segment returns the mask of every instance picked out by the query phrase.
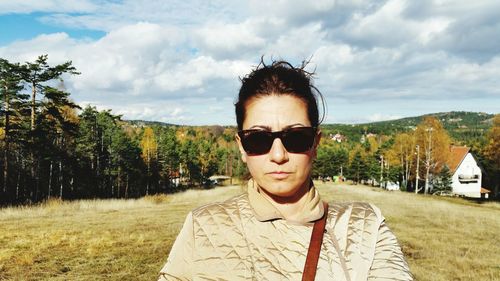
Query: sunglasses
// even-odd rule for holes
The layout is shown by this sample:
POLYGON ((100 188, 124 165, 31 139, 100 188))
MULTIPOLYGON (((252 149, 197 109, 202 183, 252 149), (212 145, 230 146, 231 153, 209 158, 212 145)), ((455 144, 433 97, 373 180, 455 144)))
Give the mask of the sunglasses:
POLYGON ((280 131, 272 132, 259 129, 244 130, 238 131, 238 136, 240 137, 242 145, 247 154, 248 155, 252 156, 265 154, 269 152, 275 139, 279 138, 288 152, 293 153, 302 153, 306 152, 312 148, 316 136, 317 128, 313 127, 293 127, 280 131))

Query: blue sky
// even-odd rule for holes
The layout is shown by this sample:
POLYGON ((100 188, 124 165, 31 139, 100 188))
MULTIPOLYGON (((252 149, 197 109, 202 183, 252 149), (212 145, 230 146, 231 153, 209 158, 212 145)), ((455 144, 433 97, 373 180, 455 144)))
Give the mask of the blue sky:
POLYGON ((46 23, 40 20, 45 16, 49 16, 50 14, 35 12, 36 13, 22 14, 15 13, 5 14, 0 16, 0 26, 4 27, 0 37, 0 45, 7 45, 14 41, 29 40, 41 34, 46 34, 63 32, 74 38, 82 39, 87 38, 94 40, 96 40, 106 35, 104 31, 97 30, 83 29, 72 27, 61 26, 56 24, 46 23))
POLYGON ((445 111, 476 111, 492 113, 500 113, 500 1, 402 0, 374 1, 321 0, 315 1, 233 1, 175 0, 165 1, 127 0, 119 1, 97 0, 66 1, 62 0, 33 0, 11 1, 0 0, 0 56, 14 62, 32 61, 39 55, 47 53, 52 64, 71 60, 82 75, 65 78, 65 85, 76 102, 83 106, 89 104, 101 109, 109 109, 127 119, 140 119, 192 125, 235 124, 233 104, 239 85, 239 77, 246 75, 263 55, 268 61, 272 58, 283 58, 295 64, 312 57, 309 69, 317 71, 315 83, 325 97, 328 106, 327 123, 354 123, 378 121, 445 111))

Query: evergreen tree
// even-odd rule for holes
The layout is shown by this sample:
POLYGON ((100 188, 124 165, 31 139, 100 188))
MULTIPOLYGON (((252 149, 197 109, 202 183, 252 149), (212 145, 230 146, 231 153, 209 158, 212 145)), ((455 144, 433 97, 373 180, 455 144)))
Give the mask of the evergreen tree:
POLYGON ((40 94, 45 95, 47 91, 46 90, 51 88, 44 83, 57 79, 60 79, 63 74, 79 74, 73 66, 71 61, 66 62, 55 66, 50 66, 48 63, 48 55, 40 55, 33 63, 27 62, 23 67, 23 71, 21 72, 23 79, 31 89, 31 130, 34 130, 36 125, 35 122, 37 110, 39 103, 37 100, 37 95, 40 94))
POLYGON ((100 183, 99 184, 100 160, 100 144, 101 130, 98 125, 97 118, 98 112, 95 107, 87 106, 80 114, 80 120, 78 128, 78 132, 76 140, 76 151, 78 162, 75 173, 79 175, 77 185, 81 196, 88 197, 94 197, 98 196, 100 183))
POLYGON ((23 88, 20 72, 20 65, 11 63, 7 60, 0 58, 0 113, 2 125, 0 136, 2 140, 1 146, 3 150, 1 165, 2 169, 0 194, 3 194, 2 199, 7 202, 12 195, 12 190, 7 190, 10 183, 10 172, 12 164, 10 160, 13 149, 19 148, 19 143, 24 138, 21 134, 21 126, 23 110, 27 97, 20 92, 23 88))
POLYGON ((440 172, 439 173, 436 180, 434 182, 433 190, 433 194, 435 194, 439 192, 451 192, 452 190, 452 176, 449 169, 447 165, 444 165, 440 172))
POLYGON ((208 178, 214 174, 217 170, 217 151, 215 143, 212 139, 203 139, 198 142, 199 152, 198 158, 199 158, 201 177, 201 183, 206 182, 208 178))
POLYGON ((140 154, 141 156, 141 148, 136 144, 132 140, 118 124, 113 131, 110 144, 111 172, 113 176, 111 186, 111 196, 118 198, 127 198, 131 196, 136 197, 144 195, 147 195, 150 190, 142 190, 141 171, 140 154))
POLYGON ((43 173, 39 172, 38 180, 41 182, 36 184, 35 194, 34 194, 36 202, 40 196, 42 198, 54 196, 61 198, 69 198, 73 196, 74 188, 74 169, 72 166, 75 162, 75 138, 78 131, 78 124, 79 120, 75 110, 81 108, 69 100, 69 94, 63 90, 46 86, 44 87, 45 97, 41 102, 40 111, 37 117, 35 130, 31 133, 34 141, 33 145, 40 162, 38 165, 43 171, 43 173), (57 189, 57 193, 51 191, 53 187, 57 189))
POLYGON ((353 181, 353 182, 357 184, 360 183, 368 178, 367 171, 367 166, 362 156, 360 151, 357 151, 354 155, 354 156, 349 166, 348 173, 349 171, 349 176, 353 181))
POLYGON ((181 176, 187 178, 190 184, 196 182, 200 183, 202 181, 201 170, 201 166, 199 162, 199 149, 197 144, 193 140, 189 139, 181 144, 180 150, 181 170, 182 171, 181 176))
POLYGON ((313 167, 313 176, 320 176, 324 177, 329 176, 340 176, 346 169, 348 165, 349 156, 348 151, 341 146, 337 145, 330 145, 327 144, 319 146, 317 154, 313 167))
POLYGON ((170 128, 159 128, 158 155, 159 170, 161 182, 160 185, 160 189, 164 192, 168 192, 173 191, 174 184, 173 182, 173 178, 178 176, 180 158, 179 160, 179 143, 176 137, 174 128, 168 127, 170 128))
POLYGON ((384 170, 381 170, 380 158, 375 154, 376 155, 368 155, 367 159, 365 160, 364 161, 364 166, 365 168, 362 175, 366 175, 366 179, 369 179, 372 183, 373 186, 375 182, 379 182, 382 178, 382 182, 379 183, 380 185, 387 180, 384 170))

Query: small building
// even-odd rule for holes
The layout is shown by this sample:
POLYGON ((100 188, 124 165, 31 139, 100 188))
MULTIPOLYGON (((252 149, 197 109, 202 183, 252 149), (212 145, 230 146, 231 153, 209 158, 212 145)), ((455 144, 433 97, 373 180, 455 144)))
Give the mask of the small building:
POLYGON ((345 136, 339 133, 336 134, 332 136, 331 134, 330 136, 332 140, 337 142, 339 143, 344 142, 348 139, 345 136))
POLYGON ((227 182, 231 180, 231 178, 230 176, 220 175, 214 175, 210 177, 209 176, 209 180, 213 182, 214 185, 220 185, 227 184, 227 182))
POLYGON ((399 182, 395 182, 389 181, 390 182, 386 182, 385 188, 388 190, 393 191, 398 191, 400 190, 400 186, 399 182))
POLYGON ((169 174, 170 183, 176 187, 178 187, 180 184, 181 180, 181 176, 179 171, 171 171, 169 174))
POLYGON ((450 155, 447 164, 450 170, 450 174, 452 175, 452 191, 454 194, 477 198, 488 198, 488 194, 490 191, 482 187, 482 170, 479 166, 474 156, 470 152, 470 148, 463 146, 450 146, 450 155))

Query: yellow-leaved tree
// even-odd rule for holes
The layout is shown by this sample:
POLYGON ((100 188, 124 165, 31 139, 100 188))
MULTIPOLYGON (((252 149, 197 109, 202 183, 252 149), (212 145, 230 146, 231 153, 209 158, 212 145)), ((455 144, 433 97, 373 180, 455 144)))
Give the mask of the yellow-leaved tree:
POLYGON ((393 146, 387 152, 387 160, 391 166, 401 166, 402 184, 405 190, 407 189, 411 173, 414 160, 416 158, 415 139, 412 133, 403 133, 396 135, 393 146))
POLYGON ((157 160, 157 149, 158 145, 155 137, 153 129, 150 127, 145 127, 142 139, 141 138, 140 146, 142 151, 141 156, 147 167, 147 174, 148 180, 147 178, 146 195, 150 194, 149 193, 150 184, 151 170, 151 166, 153 162, 157 160))
MULTIPOLYGON (((425 117, 423 121, 418 126, 414 133, 416 146, 418 146, 421 155, 419 161, 421 161, 423 165, 419 166, 423 168, 425 173, 425 181, 424 192, 426 195, 429 191, 429 185, 430 175, 437 175, 449 157, 450 145, 451 142, 448 134, 438 119, 434 117, 425 117)), ((415 191, 418 192, 419 188, 415 191)))

